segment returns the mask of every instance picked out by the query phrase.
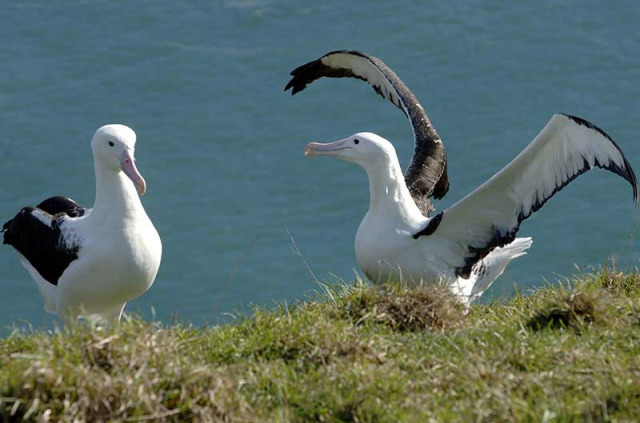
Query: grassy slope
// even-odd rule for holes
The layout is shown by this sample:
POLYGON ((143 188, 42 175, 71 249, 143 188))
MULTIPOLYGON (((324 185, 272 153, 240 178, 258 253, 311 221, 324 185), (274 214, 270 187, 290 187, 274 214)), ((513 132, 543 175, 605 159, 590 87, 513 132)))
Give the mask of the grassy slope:
POLYGON ((582 277, 572 289, 546 289, 526 297, 517 297, 504 304, 474 306, 466 317, 446 293, 438 290, 406 290, 396 287, 382 291, 362 286, 329 288, 315 299, 290 309, 257 310, 255 314, 232 325, 211 328, 165 327, 133 319, 114 330, 79 328, 66 333, 15 335, 0 341, 0 421, 61 419, 104 420, 248 421, 410 422, 447 421, 634 421, 640 417, 640 274, 622 275, 605 270, 597 275, 582 277))

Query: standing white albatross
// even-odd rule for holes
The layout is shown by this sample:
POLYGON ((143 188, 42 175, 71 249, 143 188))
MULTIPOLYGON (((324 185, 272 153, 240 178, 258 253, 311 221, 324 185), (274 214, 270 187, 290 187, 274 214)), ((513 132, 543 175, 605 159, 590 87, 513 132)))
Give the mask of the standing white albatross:
MULTIPOLYGON (((430 218, 423 215, 409 189, 402 173, 394 147, 390 142, 373 133, 359 133, 329 144, 311 143, 305 149, 306 156, 330 156, 357 163, 365 169, 369 180, 370 202, 369 209, 358 229, 355 241, 356 258, 365 275, 376 284, 401 279, 412 284, 427 283, 444 283, 451 287, 462 301, 469 302, 479 297, 504 270, 511 260, 524 254, 531 245, 531 238, 514 238, 522 222, 576 177, 594 167, 599 167, 618 174, 632 185, 634 202, 638 202, 638 189, 636 176, 621 150, 609 135, 586 120, 570 115, 556 114, 530 144, 508 165, 474 191, 446 210, 430 218)), ((305 77, 298 71, 288 86, 298 87, 298 91, 327 71, 332 62, 321 63, 329 54, 294 71, 315 63, 305 77)), ((341 55, 354 53, 336 52, 341 55)))
POLYGON ((3 225, 4 243, 12 246, 17 252, 22 263, 35 281, 43 296, 45 309, 71 321, 81 315, 94 320, 119 321, 125 304, 146 292, 153 283, 160 265, 162 248, 160 238, 142 205, 136 189, 143 195, 147 185, 135 166, 134 152, 136 137, 135 132, 127 126, 114 124, 100 127, 91 140, 96 180, 96 194, 94 208, 86 209, 67 197, 52 197, 33 207, 24 207, 15 217, 3 225))
POLYGON ((404 280, 411 283, 447 283, 464 301, 470 301, 480 296, 501 273, 512 259, 524 254, 531 244, 531 238, 514 238, 522 222, 576 177, 594 167, 606 169, 621 176, 632 185, 634 202, 638 199, 637 181, 633 170, 620 149, 606 133, 583 119, 568 115, 556 114, 532 142, 509 164, 474 191, 446 210, 430 218, 424 217, 411 197, 404 181, 395 150, 390 142, 372 133, 361 133, 327 144, 311 143, 306 147, 305 154, 331 156, 360 164, 368 174, 370 195, 369 209, 358 229, 355 242, 357 261, 369 279, 379 283, 391 280, 404 280))

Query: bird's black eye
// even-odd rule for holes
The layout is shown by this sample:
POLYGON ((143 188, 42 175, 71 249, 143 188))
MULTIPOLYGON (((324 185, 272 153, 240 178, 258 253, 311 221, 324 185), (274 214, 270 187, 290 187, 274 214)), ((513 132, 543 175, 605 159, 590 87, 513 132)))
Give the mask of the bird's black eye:
POLYGON ((354 139, 354 144, 359 144, 360 140, 359 142, 359 139, 354 139))
POLYGON ((111 141, 108 142, 108 143, 110 147, 114 147, 115 144, 111 141))

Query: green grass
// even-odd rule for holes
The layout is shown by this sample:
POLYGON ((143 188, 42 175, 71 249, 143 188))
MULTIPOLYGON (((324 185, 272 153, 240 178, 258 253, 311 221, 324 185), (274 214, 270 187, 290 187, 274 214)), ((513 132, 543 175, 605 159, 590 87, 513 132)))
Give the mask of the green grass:
POLYGON ((563 287, 548 287, 528 296, 518 296, 502 304, 474 305, 467 313, 442 289, 407 290, 397 286, 383 289, 362 286, 329 286, 314 298, 299 305, 272 310, 260 309, 230 325, 202 328, 160 325, 131 318, 112 329, 77 328, 57 333, 16 333, 0 342, 0 420, 134 421, 317 422, 504 422, 635 421, 640 419, 640 273, 624 274, 605 269, 595 274, 582 276, 563 287))

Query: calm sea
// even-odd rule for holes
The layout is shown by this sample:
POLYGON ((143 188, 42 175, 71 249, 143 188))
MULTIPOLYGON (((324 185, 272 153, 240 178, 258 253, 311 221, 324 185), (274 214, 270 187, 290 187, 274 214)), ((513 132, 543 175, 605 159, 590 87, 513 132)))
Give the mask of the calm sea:
MULTIPOLYGON (((640 5, 633 1, 539 1, 535 2, 471 1, 426 2, 373 0, 305 2, 290 0, 186 1, 33 1, 0 2, 0 199, 0 218, 9 220, 23 205, 32 205, 51 195, 67 195, 88 207, 93 203, 94 183, 89 141, 96 128, 107 123, 124 123, 138 131, 137 165, 147 180, 148 192, 142 201, 163 238, 164 252, 161 269, 152 290, 126 308, 166 322, 176 317, 198 325, 218 322, 233 311, 302 298, 318 287, 313 279, 353 281, 356 265, 353 248, 354 235, 369 202, 365 173, 355 165, 328 159, 304 159, 303 148, 311 140, 330 141, 361 131, 374 131, 394 142, 405 165, 413 148, 411 130, 402 113, 375 95, 363 82, 352 80, 323 80, 295 98, 282 92, 290 70, 333 49, 359 49, 380 57, 404 79, 424 105, 447 147, 451 188, 446 199, 436 204, 441 210, 468 193, 511 160, 535 136, 555 111, 575 114, 595 122, 615 138, 640 173, 640 5)), ((631 187, 614 175, 598 170, 582 176, 523 224, 520 235, 535 237, 530 254, 515 261, 488 294, 489 299, 513 294, 515 288, 526 290, 602 263, 612 256, 621 269, 640 265, 640 210, 631 203, 631 187)), ((38 291, 10 248, 0 249, 0 329, 14 324, 47 327, 54 318, 44 313, 38 291)))

